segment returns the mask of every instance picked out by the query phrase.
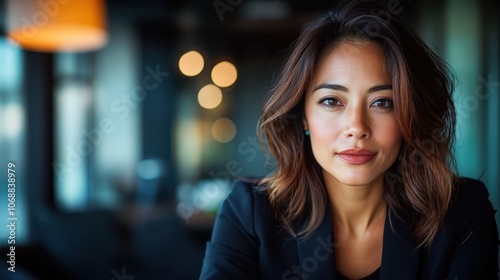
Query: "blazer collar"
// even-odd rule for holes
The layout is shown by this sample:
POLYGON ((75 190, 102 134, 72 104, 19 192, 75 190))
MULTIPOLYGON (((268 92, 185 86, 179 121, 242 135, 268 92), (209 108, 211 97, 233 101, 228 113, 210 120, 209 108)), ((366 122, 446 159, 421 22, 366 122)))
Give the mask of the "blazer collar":
MULTIPOLYGON (((300 262, 299 264, 302 275, 302 279, 335 279, 335 261, 334 240, 331 216, 327 214, 316 231, 306 238, 296 238, 299 258, 300 262)), ((305 224, 305 220, 297 224, 301 226, 294 229, 300 231, 305 224)))
POLYGON ((380 279, 396 280, 403 279, 418 279, 418 270, 420 259, 421 249, 416 250, 417 244, 413 236, 413 230, 412 226, 406 223, 388 211, 387 212, 384 228, 382 262, 380 274, 380 279), (393 227, 391 228, 389 216, 391 217, 393 227))
MULTIPOLYGON (((388 211, 386 217, 384 228, 382 262, 380 274, 380 279, 394 280, 405 279, 417 279, 421 250, 416 250, 416 243, 412 235, 412 227, 396 217, 392 216, 393 231, 390 224, 388 211)), ((302 279, 336 279, 335 252, 332 219, 328 210, 322 222, 316 231, 306 238, 296 238, 299 260, 300 273, 302 273, 302 279)), ((305 225, 305 221, 296 224, 295 229, 297 233, 305 225)))

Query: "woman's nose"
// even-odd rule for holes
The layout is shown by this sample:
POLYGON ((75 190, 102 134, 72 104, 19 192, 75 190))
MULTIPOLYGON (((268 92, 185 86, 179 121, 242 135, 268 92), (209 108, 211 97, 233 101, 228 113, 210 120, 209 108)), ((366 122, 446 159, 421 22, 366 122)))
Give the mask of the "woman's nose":
POLYGON ((357 106, 348 109, 346 113, 346 120, 344 133, 346 137, 352 137, 356 139, 368 139, 371 133, 370 128, 368 122, 366 109, 361 106, 357 106))

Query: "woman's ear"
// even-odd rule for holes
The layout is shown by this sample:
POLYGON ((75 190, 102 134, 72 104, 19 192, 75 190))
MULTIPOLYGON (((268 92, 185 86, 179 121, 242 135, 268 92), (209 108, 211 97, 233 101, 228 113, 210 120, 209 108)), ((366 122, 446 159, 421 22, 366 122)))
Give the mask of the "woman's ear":
POLYGON ((304 130, 308 130, 308 124, 306 119, 305 116, 302 120, 303 124, 303 128, 304 130))

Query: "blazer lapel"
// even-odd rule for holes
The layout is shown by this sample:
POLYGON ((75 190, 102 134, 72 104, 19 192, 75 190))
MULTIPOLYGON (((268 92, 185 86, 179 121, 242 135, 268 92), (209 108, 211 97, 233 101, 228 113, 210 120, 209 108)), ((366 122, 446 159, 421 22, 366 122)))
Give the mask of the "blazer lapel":
MULTIPOLYGON (((414 238, 411 226, 405 223, 396 217, 392 217, 394 232, 391 228, 389 220, 390 211, 387 212, 384 228, 382 262, 380 274, 380 279, 389 280, 398 280, 403 279, 408 280, 417 279, 421 252, 421 249, 416 250, 417 244, 414 238)), ((297 269, 296 274, 302 273, 302 279, 336 279, 335 254, 335 250, 332 221, 331 217, 328 211, 319 227, 312 235, 305 239, 296 238, 299 259, 300 263, 296 267, 297 269)), ((298 232, 304 226, 304 222, 296 224, 295 228, 298 232)))
POLYGON ((382 263, 380 274, 380 279, 394 280, 405 279, 417 279, 418 275, 418 270, 421 252, 420 248, 416 251, 417 245, 415 240, 412 236, 412 229, 410 225, 406 224, 393 215, 392 220, 394 231, 391 228, 389 220, 389 211, 387 212, 384 228, 382 263))
MULTIPOLYGON (((332 222, 330 215, 327 213, 319 227, 313 234, 305 239, 301 238, 296 238, 300 264, 298 264, 302 278, 300 279, 335 279, 335 259, 334 242, 332 222)), ((301 226, 305 225, 303 221, 300 225, 301 226)), ((296 227, 296 229, 301 229, 301 227, 296 227)))

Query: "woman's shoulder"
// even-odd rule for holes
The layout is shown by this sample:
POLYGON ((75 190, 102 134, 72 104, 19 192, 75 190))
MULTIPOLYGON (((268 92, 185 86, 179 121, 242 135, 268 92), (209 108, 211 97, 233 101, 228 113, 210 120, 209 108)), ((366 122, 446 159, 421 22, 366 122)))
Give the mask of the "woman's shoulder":
POLYGON ((428 253, 423 255, 424 265, 427 271, 434 270, 439 272, 448 274, 448 279, 457 279, 457 275, 464 276, 468 279, 497 279, 498 263, 497 259, 498 247, 498 232, 495 217, 495 212, 488 198, 488 191, 486 187, 481 181, 467 178, 457 178, 448 210, 443 226, 428 249, 428 253))
POLYGON ((249 211, 250 209, 261 208, 265 208, 270 207, 269 201, 267 197, 267 192, 264 185, 261 185, 262 178, 238 178, 233 182, 227 198, 225 203, 239 204, 239 207, 234 205, 242 211, 249 211))
MULTIPOLYGON (((470 208, 478 207, 484 202, 488 200, 489 196, 489 192, 484 183, 479 180, 463 177, 458 177, 454 185, 451 202, 451 206, 460 206, 470 208)), ((472 210, 471 208, 467 210, 472 210)))
POLYGON ((241 232, 245 232, 251 236, 261 238, 270 234, 274 229, 278 228, 279 223, 276 217, 273 209, 268 199, 267 193, 264 186, 260 184, 261 178, 253 178, 251 179, 238 179, 234 181, 227 197, 223 203, 218 214, 219 226, 226 223, 222 220, 227 220, 231 221, 231 226, 235 226, 239 228, 241 232))
POLYGON ((467 226, 472 221, 478 217, 486 215, 494 215, 494 211, 490 201, 489 200, 489 193, 487 188, 484 183, 478 180, 464 177, 460 177, 456 180, 446 220, 446 221, 460 227, 467 226))
POLYGON ((486 187, 484 183, 482 181, 475 179, 464 177, 458 177, 455 181, 455 189, 462 190, 471 191, 476 193, 477 194, 485 195, 488 196, 488 192, 486 187))
POLYGON ((250 178, 239 178, 234 180, 232 184, 232 189, 238 191, 247 191, 251 192, 255 194, 261 194, 264 192, 262 191, 264 186, 260 186, 263 179, 262 177, 252 177, 250 178))

